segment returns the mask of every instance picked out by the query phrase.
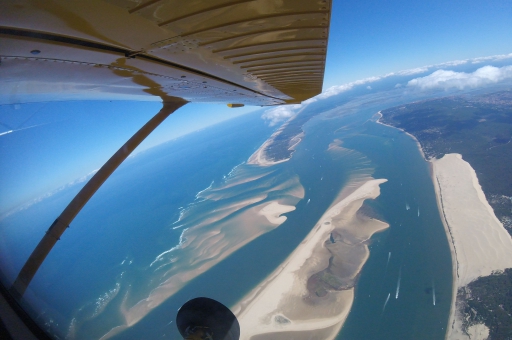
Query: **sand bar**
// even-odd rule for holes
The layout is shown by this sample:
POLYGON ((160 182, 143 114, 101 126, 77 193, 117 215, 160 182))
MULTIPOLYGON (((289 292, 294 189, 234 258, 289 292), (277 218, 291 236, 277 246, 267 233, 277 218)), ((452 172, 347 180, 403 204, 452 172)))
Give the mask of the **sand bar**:
POLYGON ((371 219, 361 220, 357 213, 365 199, 378 197, 380 190, 379 186, 385 179, 375 180, 368 177, 363 181, 347 186, 348 190, 342 191, 333 205, 326 212, 303 241, 281 265, 264 281, 232 308, 239 320, 241 327, 241 339, 310 339, 313 335, 314 339, 333 339, 341 328, 351 308, 354 297, 353 288, 331 291, 323 298, 314 297, 312 300, 308 298, 311 294, 307 287, 308 279, 314 274, 320 272, 329 266, 330 251, 325 245, 333 245, 329 240, 334 230, 347 233, 354 239, 358 239, 361 247, 365 250, 358 263, 356 270, 359 272, 369 256, 368 248, 364 242, 370 238, 372 234, 388 227, 386 223, 371 219))
POLYGON ((273 170, 266 169, 256 166, 250 166, 243 164, 223 183, 218 186, 211 185, 197 196, 203 199, 196 202, 180 216, 180 224, 183 230, 180 239, 180 243, 156 256, 155 260, 149 265, 154 282, 148 282, 148 291, 141 299, 134 303, 130 299, 130 289, 126 292, 119 311, 123 318, 122 324, 111 328, 101 339, 107 339, 136 324, 156 307, 180 290, 190 281, 211 268, 234 252, 258 237, 278 227, 286 220, 286 216, 280 216, 295 209, 295 205, 304 197, 305 192, 297 175, 291 176, 287 173, 273 174, 273 170), (240 193, 248 190, 250 194, 240 195, 240 193))
POLYGON ((259 214, 265 216, 270 223, 278 225, 282 224, 288 218, 285 216, 280 216, 283 214, 295 210, 295 206, 285 205, 280 204, 274 200, 273 202, 265 206, 260 210, 259 214))
MULTIPOLYGON (((462 330, 461 316, 457 314, 456 303, 457 290, 481 276, 491 275, 493 271, 501 270, 512 267, 512 239, 495 215, 482 190, 475 172, 468 162, 464 161, 460 154, 446 154, 442 159, 431 160, 433 167, 433 178, 440 212, 446 230, 452 253, 452 259, 454 274, 452 305, 446 339, 470 339, 462 330)), ((469 330, 472 339, 485 339, 487 333, 483 325, 477 325, 469 330)))

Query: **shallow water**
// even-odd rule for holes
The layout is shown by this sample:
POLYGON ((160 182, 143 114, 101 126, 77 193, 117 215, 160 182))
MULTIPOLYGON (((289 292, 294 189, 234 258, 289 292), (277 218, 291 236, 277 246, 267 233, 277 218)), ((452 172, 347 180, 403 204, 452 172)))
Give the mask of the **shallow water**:
MULTIPOLYGON (((444 339, 451 300, 452 278, 451 256, 443 226, 438 213, 433 185, 430 178, 428 164, 422 158, 415 141, 401 131, 366 120, 357 133, 344 139, 344 147, 354 149, 366 155, 375 165, 374 178, 385 178, 389 181, 381 186, 381 194, 371 205, 390 225, 389 229, 374 237, 374 241, 370 249, 370 258, 363 269, 356 291, 355 303, 338 339, 444 339), (436 305, 433 304, 432 287, 435 283, 436 290, 436 305)), ((368 118, 382 108, 376 107, 367 109, 360 118, 368 118)))
MULTIPOLYGON (((242 204, 245 208, 235 213, 228 229, 253 222, 237 218, 253 206, 276 199, 295 206, 296 210, 285 214, 288 218, 282 225, 268 230, 203 273, 186 281, 179 290, 131 327, 113 337, 121 339, 164 338, 179 338, 174 322, 178 308, 189 299, 200 296, 211 297, 231 307, 281 264, 310 231, 348 181, 354 177, 371 174, 389 181, 381 185, 381 195, 368 205, 390 225, 389 229, 373 236, 370 247, 370 257, 361 273, 352 310, 338 339, 443 339, 451 298, 451 260, 447 241, 439 216, 426 162, 422 159, 414 141, 400 131, 369 121, 369 117, 384 107, 365 105, 373 98, 367 98, 315 118, 305 126, 305 137, 290 160, 268 168, 260 168, 242 164, 273 132, 257 115, 243 117, 148 151, 130 160, 119 169, 84 209, 50 255, 34 280, 27 298, 40 310, 36 314, 49 329, 60 335, 78 339, 100 337, 116 326, 137 320, 128 310, 176 272, 184 273, 192 266, 200 266, 207 248, 200 246, 212 228, 225 229, 226 215, 234 205, 242 204), (179 251, 180 246, 187 241, 201 240, 191 253, 179 251), (326 150, 338 138, 345 151, 334 155, 326 150), (292 187, 304 189, 303 195, 292 194, 292 187), (192 229, 199 224, 207 229, 192 229), (436 297, 432 296, 434 284, 436 297)), ((15 273, 37 239, 37 232, 44 232, 54 216, 78 188, 71 188, 2 221, 2 232, 9 237, 8 250, 16 255, 10 272, 15 273), (36 230, 28 243, 20 236, 36 230)))

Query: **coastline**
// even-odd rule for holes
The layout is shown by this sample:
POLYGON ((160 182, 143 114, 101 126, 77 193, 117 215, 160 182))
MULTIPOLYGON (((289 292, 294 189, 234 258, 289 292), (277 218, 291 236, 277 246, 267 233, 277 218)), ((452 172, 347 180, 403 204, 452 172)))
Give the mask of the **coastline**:
POLYGON ((452 262, 454 274, 452 302, 446 339, 486 339, 489 331, 483 324, 472 325, 467 330, 463 329, 463 321, 457 307, 460 302, 457 296, 457 291, 479 277, 491 275, 493 272, 512 267, 512 240, 501 223, 496 217, 482 190, 475 172, 468 162, 464 161, 460 154, 446 154, 443 158, 431 160, 433 170, 432 174, 439 208, 452 253, 452 262))
MULTIPOLYGON (((277 161, 267 159, 266 151, 268 147, 272 145, 276 139, 282 132, 286 128, 290 121, 296 117, 293 117, 285 123, 266 140, 248 159, 247 164, 259 165, 264 167, 273 165, 288 161, 291 157, 291 154, 289 157, 281 159, 277 161)), ((304 136, 304 132, 300 132, 300 133, 294 136, 290 139, 289 144, 288 150, 294 152, 295 148, 301 141, 304 136)))
POLYGON ((265 155, 265 151, 268 146, 274 141, 275 137, 279 134, 280 130, 278 130, 257 149, 249 158, 247 162, 247 164, 249 164, 261 166, 270 166, 287 161, 289 158, 284 159, 279 161, 271 161, 266 159, 265 155))
POLYGON ((436 178, 434 171, 434 166, 433 162, 430 162, 429 165, 432 181, 433 181, 437 204, 441 220, 446 234, 450 250, 452 265, 452 296, 450 306, 450 311, 448 320, 447 325, 447 331, 445 337, 446 340, 450 339, 448 336, 449 334, 448 329, 454 325, 456 308, 455 307, 458 287, 457 282, 458 263, 455 249, 453 236, 451 232, 450 228, 446 220, 446 215, 443 206, 442 198, 441 193, 441 188, 439 182, 436 178))
POLYGON ((323 295, 312 294, 310 286, 311 277, 325 270, 329 265, 333 247, 343 247, 348 241, 332 242, 333 234, 337 231, 348 234, 357 241, 353 246, 358 248, 358 255, 345 248, 343 254, 356 264, 351 277, 358 275, 369 255, 369 251, 366 242, 373 234, 388 227, 386 223, 368 218, 362 218, 357 212, 365 200, 376 198, 380 193, 379 185, 386 179, 377 180, 369 177, 362 179, 355 179, 341 191, 334 203, 324 214, 303 241, 275 271, 232 308, 240 323, 242 332, 241 339, 280 339, 289 338, 291 333, 301 332, 301 336, 307 337, 314 334, 317 339, 333 339, 337 335, 350 311, 354 297, 354 288, 330 290, 323 295))
MULTIPOLYGON (((403 129, 381 122, 380 120, 383 116, 380 110, 374 115, 379 115, 375 121, 378 124, 402 131, 409 136, 415 141, 419 151, 424 159, 428 164, 431 177, 434 187, 438 209, 440 216, 446 235, 450 250, 452 266, 452 296, 448 321, 447 322, 445 340, 455 339, 449 330, 455 328, 456 310, 456 301, 458 289, 458 260, 456 254, 455 242, 451 231, 446 219, 446 212, 444 212, 441 192, 442 188, 439 182, 436 178, 434 160, 430 160, 426 158, 420 143, 415 136, 407 132, 403 129)), ((457 319, 458 328, 462 328, 461 316, 459 315, 457 319)), ((466 338, 462 338, 461 340, 466 340, 466 338)))
POLYGON ((429 164, 432 181, 434 185, 439 213, 446 233, 452 259, 452 271, 453 277, 451 307, 445 339, 452 340, 487 339, 490 330, 483 324, 477 324, 464 329, 463 322, 464 317, 459 311, 459 305, 464 302, 457 298, 458 291, 471 282, 482 276, 487 276, 497 271, 512 267, 512 240, 506 230, 497 218, 488 202, 480 185, 475 171, 468 162, 462 159, 461 154, 447 154, 441 159, 427 159, 417 138, 403 129, 386 124, 380 121, 383 115, 380 110, 376 115, 376 123, 397 129, 405 133, 414 139, 422 156, 429 164))
POLYGON ((375 114, 380 116, 375 120, 375 122, 382 125, 396 129, 397 129, 403 132, 407 135, 409 136, 416 142, 418 149, 420 152, 424 160, 429 161, 429 159, 427 159, 420 143, 415 136, 404 130, 405 129, 400 128, 381 122, 380 120, 383 116, 380 110, 375 114))

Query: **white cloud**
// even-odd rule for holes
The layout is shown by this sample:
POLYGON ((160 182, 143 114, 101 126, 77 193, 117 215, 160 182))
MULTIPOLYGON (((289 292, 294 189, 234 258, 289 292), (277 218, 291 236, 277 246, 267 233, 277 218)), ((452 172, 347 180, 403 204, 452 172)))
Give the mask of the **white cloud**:
POLYGON ((505 66, 500 68, 492 66, 484 66, 471 73, 460 72, 456 72, 448 70, 438 70, 427 76, 413 79, 408 82, 408 86, 420 88, 422 90, 438 88, 445 89, 455 88, 459 89, 470 88, 474 88, 502 81, 508 79, 512 79, 512 66, 505 66))
POLYGON ((264 120, 268 121, 269 126, 274 126, 281 122, 290 118, 295 115, 296 111, 295 110, 300 108, 304 104, 297 104, 293 105, 283 105, 272 108, 264 112, 262 116, 264 120))
POLYGON ((27 209, 33 205, 42 201, 74 185, 82 183, 88 181, 95 174, 100 170, 96 169, 85 175, 81 177, 63 185, 40 196, 30 200, 22 204, 0 216, 0 220, 2 220, 6 217, 19 212, 27 209))
POLYGON ((470 61, 467 59, 465 60, 459 60, 451 61, 439 64, 433 65, 437 67, 452 66, 456 66, 466 64, 470 61))
MULTIPOLYGON (((268 122, 270 126, 274 126, 281 122, 290 118, 296 114, 300 109, 305 107, 311 103, 331 97, 350 90, 356 86, 374 82, 383 78, 381 77, 371 77, 345 84, 331 87, 317 96, 311 98, 306 100, 300 104, 286 105, 277 106, 264 112, 262 118, 268 122)), ((366 88, 371 89, 371 85, 366 88)))
POLYGON ((508 54, 502 55, 489 56, 487 57, 482 57, 476 58, 469 60, 472 64, 476 64, 488 61, 497 61, 512 58, 512 53, 508 54))
MULTIPOLYGON (((327 98, 352 89, 356 86, 370 83, 394 76, 409 76, 417 74, 425 73, 432 69, 450 66, 456 66, 468 63, 473 63, 487 61, 495 61, 512 58, 512 53, 505 55, 498 55, 471 59, 450 61, 448 62, 431 65, 398 71, 389 73, 382 76, 376 76, 363 79, 341 85, 336 85, 331 87, 320 94, 303 102, 302 105, 306 104, 327 98)), ((397 84, 394 88, 398 88, 402 86, 401 84, 397 84)), ((371 86, 367 85, 367 89, 371 89, 371 86)))
POLYGON ((372 87, 368 85, 366 88, 369 90, 373 89, 372 88, 372 87))
POLYGON ((457 66, 469 63, 475 64, 485 62, 492 62, 507 59, 512 59, 512 53, 508 54, 498 55, 468 59, 451 61, 435 64, 425 66, 416 68, 410 69, 389 73, 381 78, 386 78, 392 76, 406 76, 423 73, 427 72, 432 69, 453 66, 457 66))
POLYGON ((311 98, 304 102, 305 104, 330 97, 349 90, 356 86, 374 82, 382 79, 384 77, 371 77, 359 80, 345 84, 341 85, 333 86, 328 89, 315 97, 311 98))
POLYGON ((430 66, 423 66, 425 67, 421 67, 410 69, 402 70, 400 71, 387 74, 386 77, 393 76, 406 76, 423 73, 427 72, 430 66))
MULTIPOLYGON (((350 90, 357 86, 368 84, 393 76, 411 76, 417 74, 425 73, 433 69, 438 69, 443 67, 454 66, 470 63, 492 62, 507 59, 512 59, 512 53, 508 54, 461 60, 452 61, 389 73, 382 76, 371 77, 354 81, 346 84, 332 86, 320 94, 299 104, 278 106, 268 110, 261 117, 268 121, 271 127, 295 115, 300 109, 305 107, 311 103, 331 97, 350 90)), ((439 70, 428 76, 411 80, 407 85, 410 86, 440 86, 441 77, 445 77, 445 83, 440 87, 452 86, 450 87, 467 86, 472 82, 477 86, 482 85, 486 82, 490 83, 499 81, 500 73, 502 78, 506 72, 512 72, 512 71, 502 68, 493 75, 493 70, 497 67, 485 66, 492 69, 486 69, 482 68, 468 75, 473 76, 463 76, 468 74, 462 72, 458 72, 439 70), (455 78, 459 76, 459 80, 450 78, 455 78)), ((405 86, 399 83, 394 88, 400 88, 405 86)), ((367 85, 367 89, 371 89, 371 85, 367 85)), ((512 68, 512 66, 507 67, 512 68)))

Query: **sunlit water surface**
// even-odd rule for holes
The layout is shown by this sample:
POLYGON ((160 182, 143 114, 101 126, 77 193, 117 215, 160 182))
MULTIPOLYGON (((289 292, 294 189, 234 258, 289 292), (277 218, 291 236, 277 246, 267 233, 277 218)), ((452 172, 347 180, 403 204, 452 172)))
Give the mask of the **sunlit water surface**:
MULTIPOLYGON (((447 240, 440 220, 427 164, 422 158, 414 141, 402 132, 376 123, 370 119, 379 110, 395 105, 404 99, 388 100, 377 105, 369 97, 322 113, 304 126, 306 134, 290 161, 264 168, 243 163, 275 130, 264 124, 259 115, 251 114, 181 138, 150 150, 128 160, 106 183, 79 215, 51 253, 35 278, 26 297, 33 307, 36 318, 45 328, 61 337, 76 339, 98 338, 107 334, 118 339, 179 338, 174 322, 178 308, 189 299, 200 296, 211 297, 231 307, 281 264, 312 228, 350 178, 364 173, 389 180, 381 186, 381 195, 369 204, 391 227, 373 236, 370 248, 370 257, 363 269, 357 286, 354 305, 338 339, 444 339, 451 297, 451 263, 447 240), (296 210, 285 214, 288 220, 276 228, 259 221, 260 229, 251 231, 250 210, 272 200, 295 206, 296 210), (154 308, 144 301, 154 290, 172 277, 180 278, 154 308), (326 150, 335 139, 341 140, 344 148, 355 151, 333 159, 326 150), (134 324, 125 329, 126 322, 134 324)), ((2 254, 9 257, 3 264, 11 281, 39 238, 79 188, 74 186, 1 221, 3 235, 2 254)))

